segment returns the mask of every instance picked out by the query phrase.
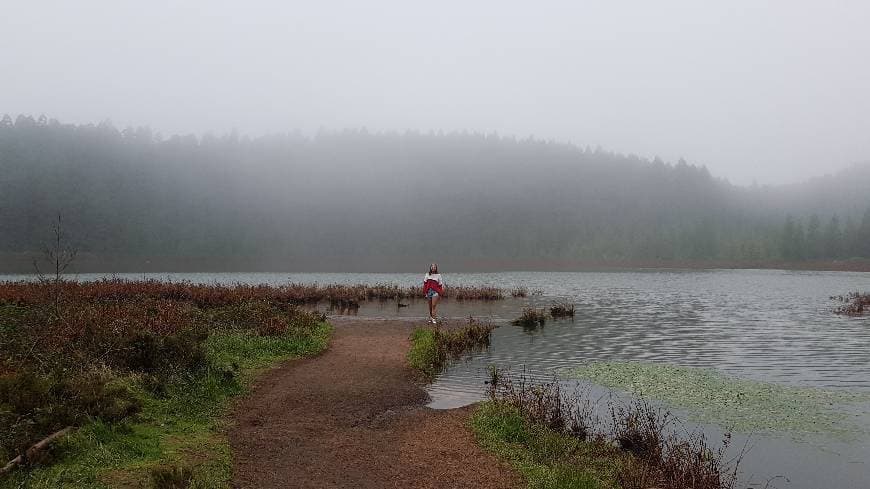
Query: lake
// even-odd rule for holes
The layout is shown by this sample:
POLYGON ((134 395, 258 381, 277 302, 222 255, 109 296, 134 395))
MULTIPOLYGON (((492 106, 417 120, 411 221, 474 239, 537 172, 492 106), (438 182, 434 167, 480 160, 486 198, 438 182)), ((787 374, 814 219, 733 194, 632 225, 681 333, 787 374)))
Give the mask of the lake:
MULTIPOLYGON (((508 289, 522 286, 540 295, 488 303, 443 301, 438 313, 452 320, 473 315, 503 325, 494 331, 489 350, 472 354, 450 366, 427 388, 434 408, 457 407, 483 399, 488 366, 495 365, 517 371, 524 369, 529 377, 546 380, 589 362, 642 362, 714 369, 729 376, 793 387, 806 387, 870 395, 870 319, 835 316, 831 295, 870 290, 870 273, 751 270, 639 270, 631 271, 562 273, 524 272, 461 274, 444 273, 446 284, 493 285, 508 289), (563 299, 575 305, 574 320, 559 320, 531 332, 509 324, 527 304, 543 307, 563 299)), ((735 432, 735 447, 750 446, 741 464, 741 479, 744 485, 807 489, 870 487, 870 402, 847 406, 849 434, 775 432, 747 433, 735 432)), ((153 278, 228 283, 392 283, 411 286, 420 283, 423 274, 118 274, 127 279, 153 278)), ((400 309, 395 303, 364 303, 356 314, 363 317, 402 317, 424 319, 428 312, 422 299, 400 309)), ((714 422, 695 422, 716 441, 722 429, 714 422)), ((692 413, 675 406, 674 412, 691 424, 692 413)), ((79 279, 87 280, 104 276, 82 274, 79 279)), ((0 280, 16 280, 22 276, 0 276, 0 280)), ((607 391, 594 384, 590 386, 598 393, 607 391)))

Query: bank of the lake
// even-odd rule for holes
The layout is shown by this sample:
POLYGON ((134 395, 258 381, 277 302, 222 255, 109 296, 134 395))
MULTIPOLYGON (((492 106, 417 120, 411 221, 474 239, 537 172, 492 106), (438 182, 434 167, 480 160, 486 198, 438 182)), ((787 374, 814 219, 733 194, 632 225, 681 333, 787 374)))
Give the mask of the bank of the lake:
MULTIPOLYGON (((427 263, 426 257, 383 257, 364 260, 355 259, 303 260, 289 256, 138 256, 94 254, 83 252, 77 255, 72 271, 79 274, 128 274, 132 275, 178 273, 190 274, 301 273, 403 273, 419 269, 421 263, 427 263)), ((642 269, 671 270, 675 269, 698 270, 730 269, 735 270, 782 270, 870 272, 870 259, 860 257, 837 259, 810 259, 797 261, 777 260, 621 260, 615 261, 595 260, 543 259, 488 259, 482 256, 471 261, 465 256, 440 258, 441 263, 449 264, 452 272, 475 273, 488 273, 530 271, 549 272, 628 271, 642 269)), ((0 252, 0 274, 13 275, 28 275, 34 273, 34 260, 43 260, 43 252, 0 252)))

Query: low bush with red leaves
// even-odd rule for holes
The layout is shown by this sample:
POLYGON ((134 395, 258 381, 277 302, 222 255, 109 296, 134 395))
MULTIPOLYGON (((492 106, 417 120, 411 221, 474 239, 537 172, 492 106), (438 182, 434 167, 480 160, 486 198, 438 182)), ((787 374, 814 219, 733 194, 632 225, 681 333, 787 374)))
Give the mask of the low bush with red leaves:
POLYGON ((258 336, 305 335, 326 319, 322 314, 297 307, 298 303, 307 302, 311 291, 292 287, 199 285, 142 281, 103 280, 95 282, 77 282, 59 281, 0 283, 0 381, 0 458, 10 458, 49 433, 68 425, 74 425, 96 418, 112 422, 137 412, 140 402, 131 383, 159 393, 173 378, 197 376, 211 367, 205 341, 215 332, 245 332, 258 336))

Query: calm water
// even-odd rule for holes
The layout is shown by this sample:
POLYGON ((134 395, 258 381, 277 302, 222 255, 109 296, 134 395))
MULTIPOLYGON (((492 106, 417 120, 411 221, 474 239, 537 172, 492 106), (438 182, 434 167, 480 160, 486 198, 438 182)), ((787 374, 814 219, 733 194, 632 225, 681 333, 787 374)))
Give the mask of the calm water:
MULTIPOLYGON (((733 376, 792 385, 870 391, 870 320, 840 317, 832 314, 829 296, 855 290, 870 291, 870 273, 761 271, 643 271, 630 272, 445 274, 446 284, 495 285, 505 288, 522 286, 542 292, 540 296, 489 303, 443 302, 438 312, 447 318, 486 317, 505 326, 494 330, 491 348, 454 364, 428 387, 434 408, 461 406, 482 399, 487 368, 492 365, 526 370, 531 376, 550 380, 559 370, 592 360, 665 362, 684 366, 711 367, 733 376), (557 300, 569 300, 576 308, 575 320, 555 322, 533 333, 507 324, 527 304, 548 305, 557 300)), ((771 487, 794 488, 870 488, 870 416, 863 407, 856 415, 865 429, 850 442, 821 438, 795 440, 787 435, 750 435, 751 450, 741 465, 744 481, 761 487, 772 477, 785 476, 772 481, 771 487)), ((392 283, 415 286, 422 274, 231 274, 150 274, 145 277, 199 282, 244 283, 392 283)), ((365 304, 358 312, 359 316, 424 318, 427 314, 425 301, 412 301, 408 307, 398 308, 395 303, 365 304)), ((734 444, 741 446, 747 435, 737 433, 734 444)), ((719 435, 716 426, 704 426, 711 436, 719 435)), ((139 275, 118 275, 127 278, 143 278, 139 275)), ((82 280, 97 276, 81 275, 82 280)))

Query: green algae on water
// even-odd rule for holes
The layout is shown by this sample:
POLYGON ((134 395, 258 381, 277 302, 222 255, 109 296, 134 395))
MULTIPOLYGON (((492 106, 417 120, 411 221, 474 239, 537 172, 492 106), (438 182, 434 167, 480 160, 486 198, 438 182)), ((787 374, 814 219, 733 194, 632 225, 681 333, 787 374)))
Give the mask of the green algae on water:
POLYGON ((712 423, 740 432, 787 432, 797 434, 829 434, 845 436, 862 430, 849 420, 856 415, 845 410, 848 405, 870 402, 870 394, 806 387, 795 387, 732 377, 711 369, 640 362, 594 362, 563 372, 569 377, 586 380, 608 387, 623 390, 642 397, 659 400, 674 408, 685 409, 695 422, 712 423))

